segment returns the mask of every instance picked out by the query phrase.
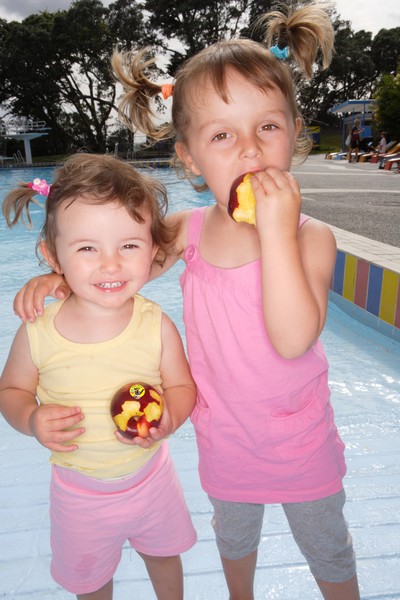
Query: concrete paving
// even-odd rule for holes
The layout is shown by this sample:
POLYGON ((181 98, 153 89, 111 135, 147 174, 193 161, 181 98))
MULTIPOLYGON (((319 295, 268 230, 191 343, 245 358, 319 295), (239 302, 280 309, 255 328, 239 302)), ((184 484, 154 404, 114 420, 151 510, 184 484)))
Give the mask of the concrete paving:
POLYGON ((303 212, 341 229, 390 245, 400 247, 400 175, 393 171, 379 170, 377 164, 363 163, 349 163, 345 160, 325 160, 324 155, 311 155, 303 165, 293 167, 292 172, 300 184, 303 197, 303 212))

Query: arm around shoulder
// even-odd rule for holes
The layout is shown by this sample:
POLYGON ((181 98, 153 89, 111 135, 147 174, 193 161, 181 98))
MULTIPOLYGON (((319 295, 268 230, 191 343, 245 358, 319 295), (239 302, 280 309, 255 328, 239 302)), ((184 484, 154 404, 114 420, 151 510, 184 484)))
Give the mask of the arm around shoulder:
POLYGON ((19 291, 16 296, 13 304, 14 312, 20 317, 22 321, 34 321, 37 315, 42 315, 44 308, 44 301, 47 296, 51 296, 58 299, 62 299, 69 296, 70 290, 63 276, 53 272, 35 277, 29 280, 19 291))

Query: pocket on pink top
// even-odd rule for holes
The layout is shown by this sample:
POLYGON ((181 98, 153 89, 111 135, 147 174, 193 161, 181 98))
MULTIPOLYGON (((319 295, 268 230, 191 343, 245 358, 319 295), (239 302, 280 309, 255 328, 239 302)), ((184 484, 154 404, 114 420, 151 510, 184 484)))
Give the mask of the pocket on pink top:
POLYGON ((298 412, 282 416, 275 416, 271 415, 268 419, 268 427, 272 450, 278 459, 285 461, 303 461, 314 454, 328 441, 332 434, 336 435, 336 428, 334 424, 333 411, 329 398, 322 398, 314 395, 309 402, 298 412))
POLYGON ((210 441, 211 437, 211 417, 210 410, 206 402, 201 397, 199 393, 198 395, 196 405, 191 415, 191 421, 195 429, 198 445, 209 448, 211 445, 210 441))

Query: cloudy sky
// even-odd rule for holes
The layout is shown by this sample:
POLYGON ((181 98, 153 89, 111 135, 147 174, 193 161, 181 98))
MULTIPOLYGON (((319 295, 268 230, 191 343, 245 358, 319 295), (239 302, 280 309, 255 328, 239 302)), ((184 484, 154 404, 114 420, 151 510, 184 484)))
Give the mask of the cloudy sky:
MULTIPOLYGON (((363 29, 370 31, 375 35, 381 28, 387 28, 400 27, 400 0, 336 0, 337 11, 343 19, 349 20, 352 24, 352 28, 356 31, 363 29)), ((44 10, 53 11, 67 8, 71 5, 71 0, 0 0, 0 17, 7 20, 20 20, 31 14, 44 10)), ((105 5, 110 4, 112 0, 102 0, 105 5)))

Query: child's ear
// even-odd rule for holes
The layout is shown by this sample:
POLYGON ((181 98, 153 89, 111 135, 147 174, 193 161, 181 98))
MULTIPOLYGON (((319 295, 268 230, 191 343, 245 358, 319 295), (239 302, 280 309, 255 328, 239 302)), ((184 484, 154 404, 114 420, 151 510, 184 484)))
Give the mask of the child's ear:
POLYGON ((193 159, 186 146, 183 142, 176 142, 175 146, 175 150, 178 156, 183 163, 190 169, 193 174, 197 176, 201 175, 200 171, 193 159))
POLYGON ((45 241, 41 241, 39 244, 39 250, 45 260, 55 273, 62 274, 62 271, 57 260, 52 254, 49 250, 45 241))
POLYGON ((155 244, 153 245, 152 256, 152 262, 153 262, 156 256, 158 251, 159 251, 159 246, 155 244))

